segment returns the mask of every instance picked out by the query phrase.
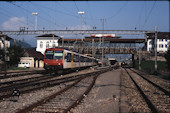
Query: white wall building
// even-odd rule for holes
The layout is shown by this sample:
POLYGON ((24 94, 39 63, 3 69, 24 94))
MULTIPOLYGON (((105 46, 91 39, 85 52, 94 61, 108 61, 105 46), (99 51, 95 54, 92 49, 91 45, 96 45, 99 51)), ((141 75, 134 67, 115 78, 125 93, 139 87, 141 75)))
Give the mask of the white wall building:
POLYGON ((53 34, 43 34, 45 35, 38 36, 36 37, 37 41, 37 46, 36 51, 41 52, 43 55, 45 51, 47 48, 57 47, 58 45, 58 41, 60 38, 60 37, 53 34))
MULTIPOLYGON (((157 52, 166 52, 168 49, 170 40, 169 33, 170 32, 158 32, 157 37, 157 52)), ((155 33, 149 33, 145 34, 147 35, 147 51, 154 51, 155 39, 155 33)))
POLYGON ((6 35, 5 34, 5 38, 4 40, 4 35, 1 35, 0 40, 0 49, 3 49, 4 47, 4 43, 5 45, 5 47, 8 48, 10 47, 10 40, 13 38, 11 38, 6 35))

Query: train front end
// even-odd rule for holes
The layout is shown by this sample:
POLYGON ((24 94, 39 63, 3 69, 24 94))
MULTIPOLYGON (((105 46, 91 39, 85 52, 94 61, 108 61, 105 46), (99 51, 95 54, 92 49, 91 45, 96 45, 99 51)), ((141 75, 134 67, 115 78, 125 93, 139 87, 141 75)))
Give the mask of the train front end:
POLYGON ((51 73, 52 72, 62 73, 63 69, 63 63, 64 59, 63 61, 64 55, 63 57, 64 49, 50 48, 48 49, 46 49, 44 56, 44 67, 46 71, 51 73))

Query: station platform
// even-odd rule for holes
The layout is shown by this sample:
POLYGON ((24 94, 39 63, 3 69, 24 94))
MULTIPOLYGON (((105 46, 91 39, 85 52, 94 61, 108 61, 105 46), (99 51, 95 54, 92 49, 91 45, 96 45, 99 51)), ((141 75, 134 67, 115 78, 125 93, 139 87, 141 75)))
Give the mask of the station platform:
POLYGON ((121 69, 116 69, 118 70, 114 70, 101 74, 96 81, 94 88, 90 92, 87 96, 89 96, 88 97, 84 99, 82 103, 78 106, 74 112, 78 113, 82 112, 80 113, 124 113, 128 112, 128 106, 126 97, 121 90, 121 69))

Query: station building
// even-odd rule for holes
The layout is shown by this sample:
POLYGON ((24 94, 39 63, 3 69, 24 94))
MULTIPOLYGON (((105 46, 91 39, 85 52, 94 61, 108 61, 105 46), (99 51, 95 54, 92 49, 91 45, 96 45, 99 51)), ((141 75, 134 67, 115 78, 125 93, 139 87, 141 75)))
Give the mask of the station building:
POLYGON ((41 35, 36 37, 37 41, 37 46, 36 51, 41 52, 43 55, 44 53, 47 48, 57 47, 58 45, 58 41, 60 38, 60 37, 53 34, 43 34, 45 35, 41 35))
MULTIPOLYGON (((169 36, 170 32, 158 32, 157 37, 157 43, 156 41, 157 45, 157 52, 167 52, 169 45, 170 41, 170 37, 169 36)), ((147 37, 147 51, 152 52, 154 51, 155 45, 155 33, 146 33, 147 37)))

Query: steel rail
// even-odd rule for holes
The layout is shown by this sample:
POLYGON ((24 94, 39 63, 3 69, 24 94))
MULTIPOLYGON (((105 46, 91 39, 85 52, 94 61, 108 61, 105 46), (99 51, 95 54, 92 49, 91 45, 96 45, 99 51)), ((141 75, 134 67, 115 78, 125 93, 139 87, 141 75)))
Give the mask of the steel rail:
POLYGON ((86 91, 73 103, 62 113, 67 113, 73 108, 77 106, 84 98, 91 90, 93 87, 98 76, 97 74, 93 79, 92 83, 90 85, 86 91))
MULTIPOLYGON (((0 79, 4 79, 8 78, 21 76, 33 74, 41 74, 45 73, 44 69, 43 71, 31 71, 27 73, 23 73, 21 72, 14 74, 5 76, 0 76, 0 79)), ((11 74, 13 72, 9 73, 11 74)), ((26 72, 26 71, 25 70, 25 72, 26 72)))
POLYGON ((151 81, 145 77, 143 76, 139 73, 131 69, 130 70, 137 74, 145 80, 151 84, 156 87, 160 90, 166 94, 164 95, 166 95, 170 96, 170 92, 158 85, 151 81))
POLYGON ((79 96, 81 97, 77 99, 75 103, 68 107, 67 111, 68 111, 72 108, 76 106, 75 104, 77 103, 77 104, 82 100, 80 99, 84 98, 84 96, 88 94, 89 90, 90 91, 94 84, 97 77, 97 75, 98 75, 105 72, 106 71, 111 70, 109 69, 103 69, 103 70, 96 72, 92 74, 93 73, 88 73, 88 75, 84 76, 71 85, 70 85, 67 87, 63 89, 58 92, 56 92, 56 93, 49 96, 48 97, 41 100, 25 108, 18 110, 18 112, 16 113, 25 113, 30 111, 34 108, 43 104, 54 98, 58 95, 59 95, 64 92, 66 91, 78 83, 83 79, 89 76, 95 76, 92 83, 88 89, 84 92, 82 96, 79 96))
POLYGON ((33 104, 26 108, 20 110, 16 113, 25 113, 31 110, 36 107, 45 103, 54 98, 58 95, 59 95, 64 92, 66 91, 81 81, 81 80, 82 79, 78 80, 71 85, 70 85, 67 87, 52 95, 48 96, 48 97, 41 100, 33 104))
POLYGON ((157 109, 152 103, 150 100, 144 93, 140 87, 136 82, 125 68, 124 68, 126 72, 129 76, 135 85, 138 90, 145 101, 153 113, 159 113, 157 109))

